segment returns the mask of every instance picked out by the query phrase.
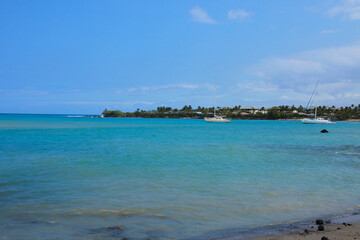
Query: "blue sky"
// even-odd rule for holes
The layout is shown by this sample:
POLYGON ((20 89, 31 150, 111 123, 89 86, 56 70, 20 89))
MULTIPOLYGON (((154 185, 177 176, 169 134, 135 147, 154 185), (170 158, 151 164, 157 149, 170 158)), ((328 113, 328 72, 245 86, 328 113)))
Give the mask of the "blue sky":
POLYGON ((266 0, 244 1, 233 0, 211 1, 192 0, 176 1, 142 1, 138 0, 118 1, 0 1, 0 112, 15 113, 100 113, 104 108, 131 111, 138 109, 153 109, 161 105, 180 107, 184 105, 200 106, 211 106, 213 102, 213 88, 217 85, 217 101, 219 106, 250 105, 255 106, 292 105, 306 105, 316 83, 320 79, 318 105, 339 105, 359 104, 360 96, 360 0, 326 0, 322 1, 304 0, 266 0))

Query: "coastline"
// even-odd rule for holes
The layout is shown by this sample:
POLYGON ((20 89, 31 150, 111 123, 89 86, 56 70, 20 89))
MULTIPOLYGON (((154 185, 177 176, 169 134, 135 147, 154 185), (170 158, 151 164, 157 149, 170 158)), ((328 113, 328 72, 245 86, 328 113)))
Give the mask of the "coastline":
MULTIPOLYGON (((202 118, 192 118, 190 117, 186 118, 182 118, 164 117, 105 117, 103 118, 116 119, 172 119, 191 120, 205 120, 202 118)), ((266 119, 240 118, 232 118, 232 120, 251 120, 262 121, 266 120, 271 121, 299 121, 302 119, 266 119)), ((349 119, 347 120, 338 120, 335 122, 360 122, 360 119, 349 119)), ((87 117, 91 117, 100 118, 102 117, 96 116, 84 116, 87 117)))
POLYGON ((347 240, 360 239, 360 223, 356 223, 334 224, 330 223, 325 225, 326 227, 324 231, 319 231, 311 229, 305 232, 305 230, 300 232, 295 232, 284 235, 276 236, 268 236, 251 239, 253 240, 310 240, 333 240, 331 239, 347 240))
POLYGON ((190 239, 203 240, 331 240, 335 239, 340 240, 349 240, 360 239, 360 210, 358 210, 350 213, 348 212, 341 215, 336 215, 320 218, 314 218, 301 221, 290 222, 286 223, 272 224, 264 226, 252 228, 246 230, 236 229, 229 229, 215 230, 190 239), (324 226, 324 231, 318 231, 317 219, 324 222, 320 225, 324 226), (327 237, 324 239, 321 237, 327 237))
POLYGON ((342 121, 349 122, 360 122, 360 119, 347 119, 349 120, 344 120, 342 121))
POLYGON ((319 231, 318 229, 319 225, 313 224, 310 229, 306 228, 301 229, 284 234, 278 235, 269 235, 261 237, 252 238, 251 240, 312 240, 333 240, 331 239, 347 240, 360 239, 360 219, 352 220, 344 218, 345 219, 338 219, 339 221, 333 222, 329 222, 324 224, 324 231, 319 231))

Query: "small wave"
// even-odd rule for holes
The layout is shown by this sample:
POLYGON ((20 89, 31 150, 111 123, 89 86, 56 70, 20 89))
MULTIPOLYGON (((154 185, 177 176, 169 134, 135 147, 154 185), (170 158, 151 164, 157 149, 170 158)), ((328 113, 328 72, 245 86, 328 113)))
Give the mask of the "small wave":
POLYGON ((66 117, 77 117, 75 118, 80 117, 84 117, 86 116, 74 115, 69 115, 66 117))
POLYGON ((56 221, 45 220, 33 219, 34 220, 30 220, 23 222, 26 224, 37 225, 46 224, 44 225, 58 224, 58 222, 56 221))
POLYGON ((170 217, 165 215, 156 213, 147 213, 146 210, 140 209, 142 210, 131 210, 125 209, 117 210, 101 209, 99 210, 76 210, 72 212, 63 213, 65 214, 63 215, 70 216, 90 216, 107 217, 111 216, 128 217, 139 217, 154 218, 163 219, 167 219, 170 217))

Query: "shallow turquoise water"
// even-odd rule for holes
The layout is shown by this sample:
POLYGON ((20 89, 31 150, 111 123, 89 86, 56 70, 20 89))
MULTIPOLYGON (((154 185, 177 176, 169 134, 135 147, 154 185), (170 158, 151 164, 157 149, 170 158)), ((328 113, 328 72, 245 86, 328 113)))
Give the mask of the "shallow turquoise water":
POLYGON ((244 230, 255 227, 341 213, 358 208, 360 196, 360 123, 340 122, 334 125, 304 125, 297 121, 258 121, 236 120, 231 124, 207 123, 201 120, 145 119, 105 119, 80 117, 76 118, 63 115, 0 115, 0 239, 120 239, 126 237, 130 239, 174 239, 193 238, 215 230, 230 229, 244 230), (322 128, 327 128, 330 134, 319 134, 322 128), (110 226, 119 226, 122 230, 104 229, 110 226))

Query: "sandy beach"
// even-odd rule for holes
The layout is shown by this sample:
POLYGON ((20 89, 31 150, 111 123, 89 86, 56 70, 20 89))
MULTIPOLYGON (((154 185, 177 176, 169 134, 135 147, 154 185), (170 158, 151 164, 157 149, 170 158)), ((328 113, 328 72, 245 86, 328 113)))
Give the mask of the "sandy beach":
POLYGON ((360 215, 358 211, 355 212, 323 219, 319 218, 311 221, 296 222, 289 224, 285 224, 261 227, 252 231, 240 232, 233 234, 232 237, 218 238, 212 238, 210 239, 225 240, 335 240, 349 240, 360 239, 360 215))
POLYGON ((252 239, 255 240, 328 240, 335 240, 333 239, 342 240, 349 240, 360 239, 360 223, 354 223, 350 224, 335 224, 324 224, 324 231, 318 231, 316 227, 298 232, 277 236, 269 236, 252 239))
POLYGON ((277 235, 254 238, 251 240, 335 240, 333 239, 342 240, 349 240, 360 239, 360 222, 351 223, 347 222, 341 223, 332 223, 324 224, 324 231, 319 231, 318 226, 314 224, 314 225, 307 229, 303 229, 298 231, 282 235, 277 235))

